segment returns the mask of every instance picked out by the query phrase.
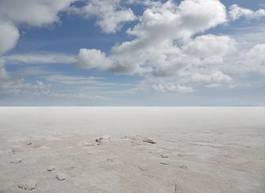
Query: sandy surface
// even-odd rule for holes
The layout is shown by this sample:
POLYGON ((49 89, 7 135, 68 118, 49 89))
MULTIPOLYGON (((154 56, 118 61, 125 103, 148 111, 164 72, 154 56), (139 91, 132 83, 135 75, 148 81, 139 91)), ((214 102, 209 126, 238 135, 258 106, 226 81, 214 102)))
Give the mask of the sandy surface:
POLYGON ((139 108, 21 108, 7 108, 0 108, 0 193, 34 192, 49 193, 265 193, 265 108, 139 108))

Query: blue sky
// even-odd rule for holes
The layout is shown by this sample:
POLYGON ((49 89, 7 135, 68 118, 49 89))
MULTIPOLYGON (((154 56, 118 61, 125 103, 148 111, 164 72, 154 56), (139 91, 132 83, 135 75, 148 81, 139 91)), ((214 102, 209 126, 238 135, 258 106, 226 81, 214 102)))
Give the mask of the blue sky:
POLYGON ((222 0, 185 0, 181 1, 122 0, 25 0, 22 5, 20 0, 2 0, 0 4, 0 105, 104 105, 193 106, 224 106, 265 105, 265 3, 261 0, 238 0, 234 1, 222 0))

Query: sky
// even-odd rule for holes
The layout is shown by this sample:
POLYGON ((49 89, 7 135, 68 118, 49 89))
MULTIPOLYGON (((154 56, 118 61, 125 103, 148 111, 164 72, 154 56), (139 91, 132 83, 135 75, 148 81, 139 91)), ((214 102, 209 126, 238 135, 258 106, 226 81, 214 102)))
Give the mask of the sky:
POLYGON ((265 4, 264 0, 140 0, 0 0, 0 106, 7 106, 80 106, 256 106, 265 106, 265 4))

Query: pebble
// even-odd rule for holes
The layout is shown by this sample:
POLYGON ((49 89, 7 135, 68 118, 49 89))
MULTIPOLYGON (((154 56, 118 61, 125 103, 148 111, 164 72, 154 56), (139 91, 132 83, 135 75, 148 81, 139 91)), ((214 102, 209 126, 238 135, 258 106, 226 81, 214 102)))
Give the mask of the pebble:
POLYGON ((36 189, 37 187, 37 183, 35 181, 31 180, 28 181, 24 182, 23 182, 17 186, 18 188, 26 191, 32 191, 36 189))
POLYGON ((109 142, 111 137, 109 136, 104 136, 102 137, 96 138, 95 141, 97 145, 102 145, 104 140, 104 142, 109 142))
POLYGON ((101 145, 103 142, 103 138, 101 137, 96 139, 95 140, 97 144, 97 145, 101 145))
POLYGON ((144 141, 142 142, 144 142, 152 144, 156 144, 156 142, 151 139, 147 138, 146 138, 142 140, 144 141))
POLYGON ((22 160, 20 159, 16 159, 9 162, 12 164, 17 164, 22 163, 22 160))
POLYGON ((184 169, 188 169, 188 167, 187 166, 183 164, 184 165, 180 165, 179 168, 184 169))
POLYGON ((55 167, 53 166, 51 166, 47 168, 47 172, 48 171, 50 172, 55 171, 55 167))
POLYGON ((169 165, 169 164, 164 162, 160 162, 161 165, 169 165))
POLYGON ((32 145, 33 144, 30 140, 29 142, 28 140, 27 145, 32 145))
POLYGON ((160 157, 163 158, 168 158, 168 156, 166 155, 161 154, 160 157))
POLYGON ((56 175, 56 179, 60 181, 62 181, 66 180, 66 175, 62 173, 60 173, 56 175))

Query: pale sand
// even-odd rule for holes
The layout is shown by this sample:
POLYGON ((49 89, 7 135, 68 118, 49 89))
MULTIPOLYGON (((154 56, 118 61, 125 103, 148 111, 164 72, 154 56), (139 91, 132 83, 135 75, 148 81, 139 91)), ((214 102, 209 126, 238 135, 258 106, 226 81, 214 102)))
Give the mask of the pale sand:
POLYGON ((79 108, 75 107, 69 108, 7 108, 0 108, 0 193, 32 192, 51 193, 265 193, 265 108, 146 108, 79 108))

